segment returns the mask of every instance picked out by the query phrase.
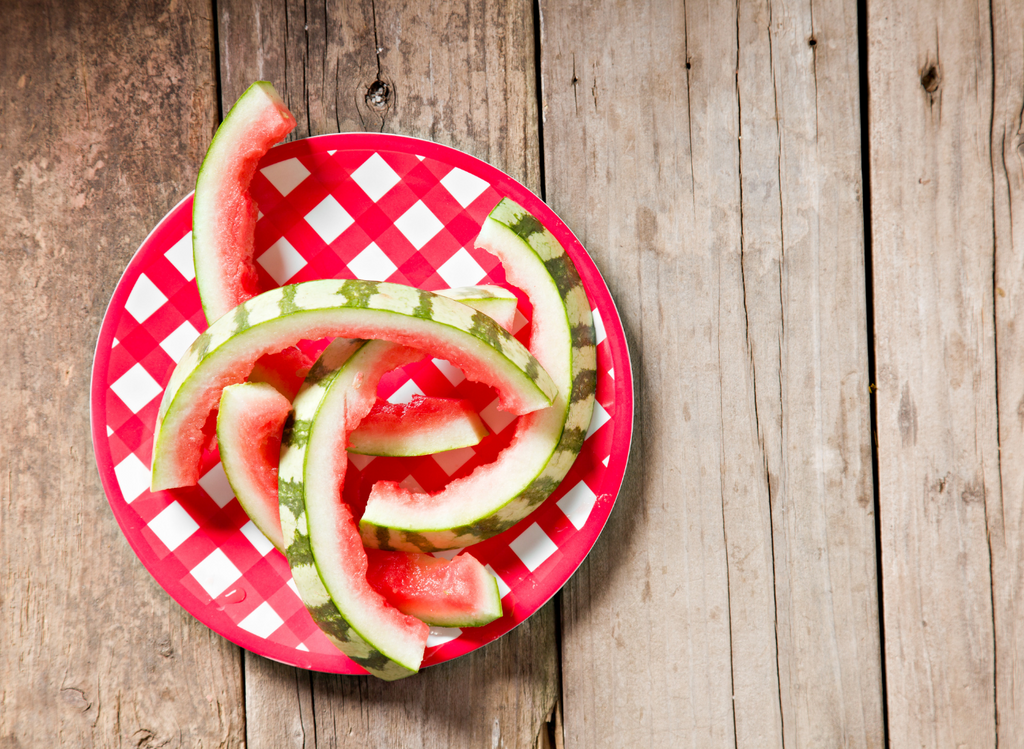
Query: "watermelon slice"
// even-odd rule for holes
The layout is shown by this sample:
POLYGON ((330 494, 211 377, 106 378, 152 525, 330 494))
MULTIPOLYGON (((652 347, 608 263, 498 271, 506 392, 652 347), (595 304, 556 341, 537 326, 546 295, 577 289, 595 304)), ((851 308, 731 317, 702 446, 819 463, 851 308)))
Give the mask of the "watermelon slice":
POLYGON ((384 549, 420 551, 463 547, 490 538, 517 523, 553 492, 568 471, 581 448, 591 418, 596 388, 596 357, 595 334, 589 302, 576 269, 561 245, 533 216, 507 198, 499 203, 485 222, 475 244, 495 254, 504 264, 509 282, 525 291, 534 307, 530 349, 557 384, 558 393, 551 408, 520 418, 512 442, 493 463, 479 467, 468 476, 451 482, 442 490, 431 494, 415 493, 394 482, 378 482, 372 489, 360 526, 364 545, 384 549))
POLYGON ((379 378, 389 370, 420 358, 419 351, 400 346, 388 347, 384 355, 360 356, 369 346, 359 341, 337 340, 329 346, 313 368, 293 404, 294 411, 284 432, 279 469, 279 491, 281 526, 293 579, 311 618, 340 650, 370 673, 388 681, 405 677, 419 670, 429 628, 419 620, 399 611, 368 583, 368 563, 355 518, 341 496, 348 461, 344 452, 337 449, 372 407, 379 378))
POLYGON ((296 120, 270 82, 258 81, 250 86, 237 101, 216 132, 199 170, 193 204, 193 250, 196 280, 207 321, 211 323, 261 291, 253 261, 253 252, 257 208, 248 190, 259 161, 272 146, 286 136, 296 126, 296 120))
POLYGON ((559 391, 537 360, 518 341, 485 315, 450 299, 406 286, 378 282, 325 280, 308 282, 271 290, 238 306, 232 313, 219 319, 197 339, 173 371, 162 399, 155 429, 151 487, 155 490, 191 485, 197 481, 199 460, 204 441, 202 429, 209 413, 218 405, 223 387, 243 381, 259 357, 292 346, 300 340, 333 337, 385 339, 434 353, 462 369, 467 378, 495 387, 502 408, 518 415, 546 408, 559 391))
MULTIPOLYGON (((217 439, 224 470, 237 499, 255 525, 279 550, 284 551, 278 504, 278 466, 283 428, 293 404, 270 384, 249 382, 228 386, 222 392, 217 418, 217 439)), ((476 445, 488 432, 467 400, 422 398, 409 404, 394 404, 378 400, 356 430, 349 435, 349 451, 375 455, 411 456, 476 445)))
POLYGON ((489 432, 468 401, 460 399, 432 398, 415 395, 409 403, 393 404, 379 399, 369 413, 349 436, 347 450, 352 453, 377 456, 410 457, 442 452, 477 445, 489 432))
POLYGON ((420 553, 391 552, 368 549, 367 553, 368 563, 367 580, 371 587, 378 592, 394 607, 431 625, 450 627, 469 627, 482 626, 502 616, 501 602, 496 580, 479 561, 469 554, 460 554, 450 561, 420 553))

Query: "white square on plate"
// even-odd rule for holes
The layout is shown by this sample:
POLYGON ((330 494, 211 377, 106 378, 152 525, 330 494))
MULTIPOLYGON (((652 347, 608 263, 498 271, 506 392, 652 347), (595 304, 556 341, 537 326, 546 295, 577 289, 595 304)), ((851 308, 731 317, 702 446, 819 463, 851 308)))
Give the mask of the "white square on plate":
POLYGON ((451 476, 475 455, 475 450, 471 447, 466 447, 433 454, 433 458, 447 475, 451 476))
POLYGON ((185 321, 160 343, 161 348, 170 356, 173 361, 178 362, 196 339, 200 335, 198 331, 189 321, 185 321))
POLYGON ((264 268, 279 285, 283 285, 294 275, 307 265, 307 261, 303 257, 286 238, 282 236, 263 253, 257 258, 257 262, 264 268))
POLYGON ((377 202, 399 182, 400 178, 379 154, 375 153, 351 174, 353 180, 367 195, 373 202, 377 202))
POLYGON ((607 411, 601 405, 595 401, 594 405, 592 418, 587 432, 584 439, 587 439, 611 418, 607 411))
POLYGON ((283 624, 283 620, 268 602, 264 602, 237 624, 240 628, 262 638, 266 639, 283 624))
POLYGON ((487 274, 464 248, 457 251, 454 255, 437 269, 438 275, 451 287, 468 286, 478 284, 487 274))
POLYGON ((387 400, 393 404, 405 404, 410 402, 415 395, 423 395, 423 391, 413 380, 409 380, 394 392, 387 400))
POLYGON ((511 589, 500 576, 496 573, 490 564, 485 565, 485 569, 496 579, 499 591, 499 596, 502 598, 512 591, 511 589))
POLYGON ((131 452, 125 459, 114 468, 115 476, 125 501, 128 505, 149 488, 151 479, 151 471, 131 452))
POLYGON ((348 458, 359 470, 363 470, 374 460, 375 456, 371 456, 354 453, 349 453, 348 458))
POLYGON ((599 310, 595 309, 592 312, 593 320, 595 328, 595 337, 596 335, 595 343, 599 344, 604 341, 607 337, 602 318, 599 310))
POLYGON ((177 269, 186 280, 192 281, 195 277, 193 247, 192 242, 192 231, 189 231, 166 252, 165 256, 170 263, 177 269))
POLYGON ((181 505, 176 500, 161 512, 149 522, 148 527, 170 551, 174 551, 200 527, 181 505))
POLYGON ((212 598, 216 598, 241 577, 241 573, 221 549, 216 549, 190 571, 192 575, 208 594, 212 598))
POLYGON ((530 571, 534 572, 539 566, 557 551, 557 547, 544 532, 537 523, 533 523, 508 546, 530 571))
POLYGON ((221 508, 225 507, 235 496, 221 463, 219 462, 198 480, 199 485, 213 500, 221 508))
POLYGON ((465 376, 461 369, 453 365, 446 360, 434 358, 432 361, 445 378, 454 386, 456 386, 465 380, 465 376))
POLYGON ((292 158, 267 167, 260 171, 283 196, 287 195, 306 179, 310 173, 298 159, 292 158))
POLYGON ((429 209, 422 201, 417 201, 401 216, 395 222, 395 226, 409 241, 418 251, 443 229, 443 224, 429 209))
POLYGON ((463 208, 466 208, 487 189, 488 183, 484 180, 461 169, 455 168, 442 179, 441 183, 463 208))
POLYGON ((125 308, 140 324, 147 319, 167 301, 166 297, 144 273, 140 275, 125 304, 125 308))
POLYGON ((577 530, 582 530, 595 504, 596 496, 585 482, 581 481, 571 489, 556 503, 577 530))
POLYGON ((478 413, 493 434, 498 434, 516 419, 516 416, 499 408, 500 399, 496 399, 478 413))
POLYGON ((458 638, 462 632, 461 628, 430 627, 426 645, 427 648, 439 646, 458 638))
POLYGON ((367 247, 348 263, 349 270, 360 280, 377 281, 384 281, 396 271, 397 267, 375 243, 371 242, 367 247))
POLYGON ((239 529, 261 556, 264 556, 274 548, 273 544, 266 537, 250 520, 239 529))
POLYGON ((162 391, 160 386, 141 364, 137 363, 109 387, 133 413, 137 413, 162 391))
POLYGON ((325 243, 331 243, 355 222, 349 214, 332 195, 328 195, 325 199, 309 212, 305 217, 306 222, 312 227, 325 243))

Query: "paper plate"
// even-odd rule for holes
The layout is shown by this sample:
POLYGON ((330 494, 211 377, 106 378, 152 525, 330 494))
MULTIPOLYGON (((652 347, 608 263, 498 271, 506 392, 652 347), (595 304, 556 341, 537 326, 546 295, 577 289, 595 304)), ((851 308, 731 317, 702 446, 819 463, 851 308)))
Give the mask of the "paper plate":
MULTIPOLYGON (((277 146, 262 161, 250 188, 260 207, 255 253, 261 279, 271 286, 329 277, 384 280, 432 290, 482 283, 506 285, 503 268, 494 257, 473 247, 482 221, 502 197, 509 197, 538 217, 566 248, 578 268, 593 309, 598 341, 597 405, 582 452, 558 490, 524 521, 496 537, 465 550, 487 565, 499 580, 504 616, 482 628, 432 629, 423 666, 449 661, 498 638, 533 614, 570 578, 595 543, 616 501, 629 452, 633 412, 630 362, 621 322, 603 279, 577 239, 543 202, 504 173, 462 152, 429 142, 396 136, 363 133, 320 136, 277 146)), ((169 212, 138 249, 116 288, 102 324, 92 374, 91 411, 94 447, 100 474, 111 508, 132 548, 159 584, 183 607, 211 629, 252 652, 299 667, 337 673, 365 673, 323 637, 299 600, 285 559, 250 522, 235 498, 214 453, 206 454, 198 487, 149 492, 153 429, 163 390, 177 361, 206 326, 193 274, 190 195, 169 212)), ((378 395, 399 403, 418 393, 471 399, 493 434, 476 447, 417 458, 351 457, 345 496, 366 496, 374 480, 389 479, 432 490, 492 460, 512 436, 512 417, 498 410, 494 390, 467 380, 447 362, 429 359, 390 374, 381 383, 378 395)), ((531 307, 521 292, 516 336, 527 344, 531 307)))

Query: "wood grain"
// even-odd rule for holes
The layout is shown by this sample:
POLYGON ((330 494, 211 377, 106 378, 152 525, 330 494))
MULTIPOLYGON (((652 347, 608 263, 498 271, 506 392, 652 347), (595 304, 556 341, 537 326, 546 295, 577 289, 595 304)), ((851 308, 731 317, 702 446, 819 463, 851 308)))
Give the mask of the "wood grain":
MULTIPOLYGON (((223 105, 226 109, 251 81, 261 77, 273 81, 300 120, 294 137, 338 131, 371 130, 411 135, 455 146, 498 166, 539 193, 540 181, 532 12, 529 2, 407 4, 379 1, 355 3, 330 2, 320 9, 293 3, 221 2, 218 14, 223 105)), ((553 605, 547 605, 527 623, 494 644, 456 662, 428 670, 404 682, 388 684, 361 677, 313 676, 315 746, 374 747, 379 746, 512 747, 533 746, 545 732, 559 692, 553 605)), ((254 745, 313 746, 304 717, 301 732, 272 725, 276 714, 296 710, 296 686, 303 678, 257 657, 246 656, 247 733, 254 745)))
POLYGON ((204 4, 181 0, 173 13, 161 3, 91 2, 5 2, 0 44, 0 352, 5 374, 0 385, 4 421, 0 452, 0 747, 242 746, 244 725, 239 650, 190 617, 161 590, 135 557, 115 523, 99 481, 91 445, 89 417, 90 368, 101 319, 117 280, 138 245, 163 214, 187 193, 214 126, 216 111, 212 58, 212 24, 204 4))
MULTIPOLYGON (((996 671, 989 534, 1004 505, 999 469, 993 281, 992 66, 991 27, 988 3, 945 1, 911 8, 903 3, 873 0, 868 3, 870 162, 880 501, 889 726, 892 746, 994 746, 996 742, 996 671)), ((1019 27, 1008 38, 1019 44, 1019 27)))
POLYGON ((778 3, 653 4, 629 8, 566 1, 541 4, 545 168, 549 201, 581 237, 609 281, 630 335, 640 404, 631 474, 605 535, 564 596, 563 687, 566 746, 881 746, 883 740, 869 431, 865 296, 860 192, 855 5, 840 2, 810 5, 778 3), (819 31, 828 47, 817 51, 808 40, 819 31))
POLYGON ((1024 41, 1019 30, 1024 27, 1024 7, 1013 1, 992 3, 993 63, 992 153, 995 244, 995 326, 998 387, 1001 503, 988 505, 988 534, 992 557, 995 639, 995 673, 996 720, 1000 746, 1024 745, 1024 663, 1018 654, 1024 651, 1024 466, 1024 242, 1024 144, 1024 41))

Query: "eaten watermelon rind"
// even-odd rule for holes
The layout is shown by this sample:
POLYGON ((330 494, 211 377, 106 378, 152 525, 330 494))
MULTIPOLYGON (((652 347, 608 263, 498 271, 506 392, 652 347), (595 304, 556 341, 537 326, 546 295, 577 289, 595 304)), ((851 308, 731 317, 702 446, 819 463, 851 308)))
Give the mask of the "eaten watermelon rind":
POLYGON ((281 525, 292 575, 301 598, 315 623, 341 651, 371 674, 387 681, 403 678, 418 672, 426 641, 426 625, 392 608, 366 581, 367 563, 354 519, 340 497, 339 477, 343 483, 346 460, 336 448, 352 425, 368 412, 378 378, 388 369, 419 358, 417 351, 393 347, 385 358, 372 354, 369 368, 361 367, 358 354, 366 348, 365 342, 342 340, 332 343, 314 365, 293 404, 293 412, 283 435, 279 473, 279 494, 281 525), (334 398, 327 397, 336 386, 334 398))
POLYGON ((243 381, 258 357, 294 345, 298 340, 331 337, 384 339, 429 351, 462 368, 467 377, 496 387, 504 408, 518 414, 546 409, 559 390, 532 354, 487 315, 435 294, 410 287, 380 282, 326 280, 305 282, 268 291, 238 306, 198 337, 172 373, 162 400, 155 427, 152 478, 152 490, 191 485, 198 481, 198 463, 204 440, 201 429, 210 411, 217 406, 223 387, 243 381))
POLYGON ((192 238, 195 275, 202 305, 208 322, 212 323, 241 303, 259 294, 259 284, 253 259, 257 207, 249 192, 249 186, 262 156, 295 127, 296 121, 272 84, 259 80, 250 86, 236 102, 216 131, 198 172, 193 207, 192 238))
POLYGON ((590 304, 575 266, 561 244, 537 219, 509 199, 502 200, 484 223, 475 245, 496 254, 505 267, 509 282, 525 290, 534 307, 531 349, 559 387, 551 408, 522 417, 511 445, 491 464, 479 467, 468 476, 451 482, 445 489, 426 498, 392 482, 380 482, 373 487, 360 527, 364 543, 369 547, 409 551, 427 551, 468 546, 499 534, 524 518, 557 488, 580 452, 592 415, 596 389, 596 340, 590 304))

